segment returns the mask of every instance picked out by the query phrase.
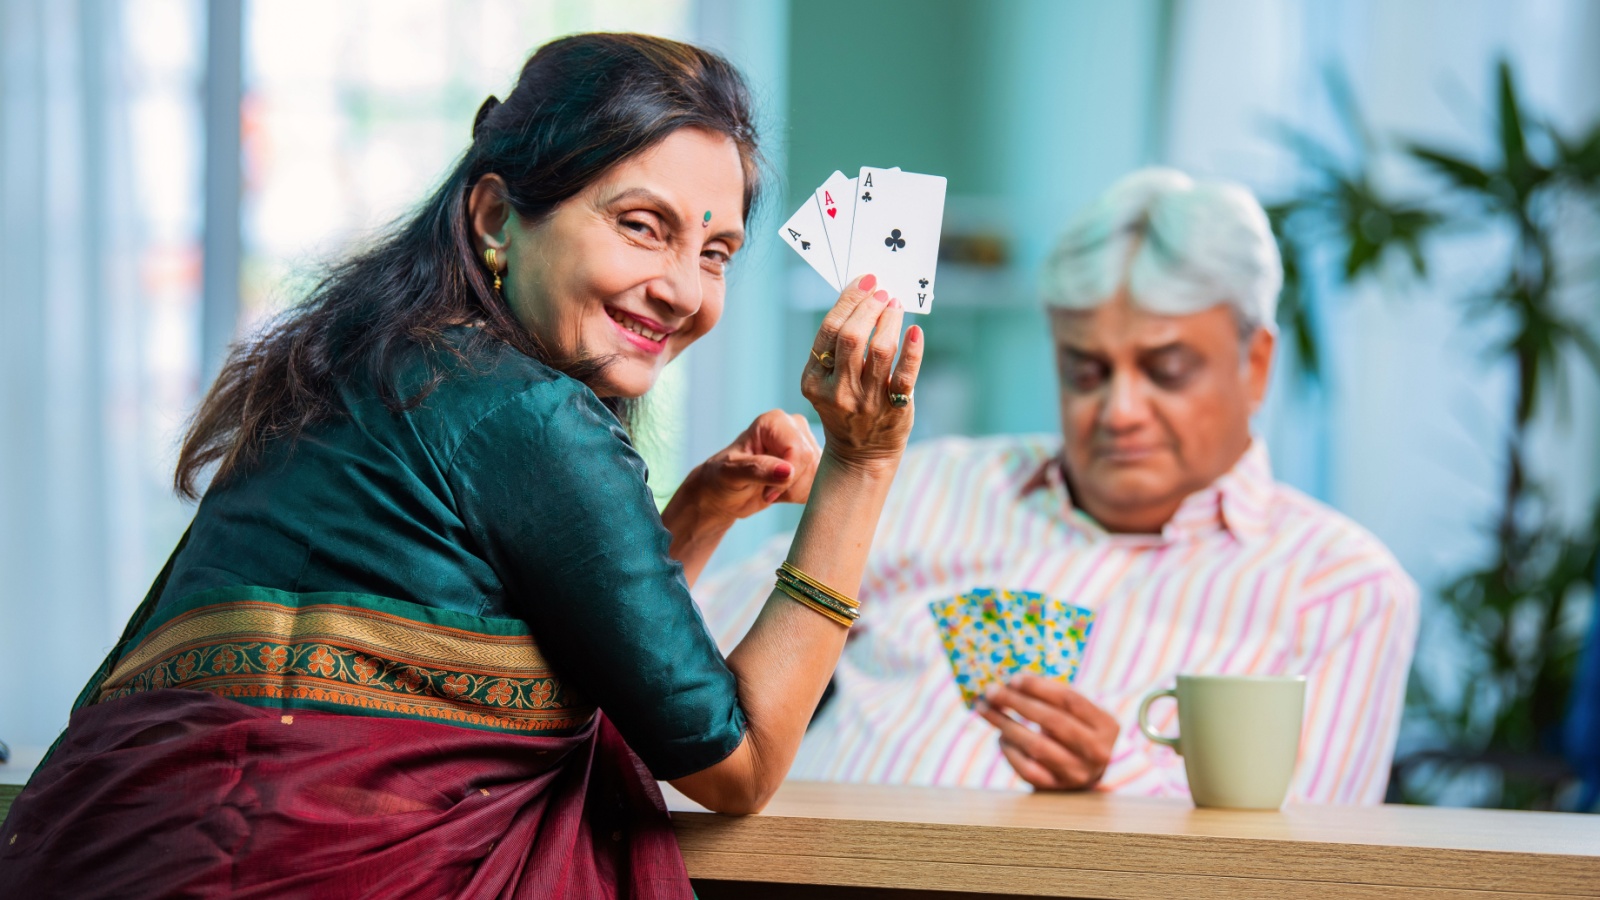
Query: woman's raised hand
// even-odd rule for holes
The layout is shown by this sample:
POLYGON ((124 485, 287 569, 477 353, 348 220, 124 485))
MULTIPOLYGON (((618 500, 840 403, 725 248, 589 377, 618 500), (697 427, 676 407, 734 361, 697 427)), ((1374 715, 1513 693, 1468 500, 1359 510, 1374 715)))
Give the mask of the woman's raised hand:
POLYGON ((747 517, 777 502, 806 503, 822 452, 805 417, 775 409, 762 414, 729 445, 692 470, 673 497, 675 501, 686 492, 696 492, 698 501, 713 518, 722 518, 730 521, 747 517))
POLYGON ((868 274, 846 288, 821 323, 802 377, 802 392, 818 412, 826 436, 825 453, 846 464, 869 467, 897 465, 906 443, 913 419, 913 392, 924 349, 922 330, 915 325, 906 332, 904 350, 900 349, 900 330, 904 314, 899 302, 877 287, 875 276, 868 274))

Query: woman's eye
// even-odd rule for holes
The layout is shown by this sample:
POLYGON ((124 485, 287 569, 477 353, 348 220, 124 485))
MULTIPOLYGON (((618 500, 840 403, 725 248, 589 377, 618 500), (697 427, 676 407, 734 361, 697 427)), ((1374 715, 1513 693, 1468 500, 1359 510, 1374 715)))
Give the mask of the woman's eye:
POLYGON ((651 238, 657 237, 657 230, 654 223, 639 217, 630 217, 622 220, 623 227, 641 236, 651 238))
POLYGON ((708 249, 702 252, 702 257, 708 264, 712 268, 719 273, 725 271, 731 259, 729 254, 719 250, 708 249))

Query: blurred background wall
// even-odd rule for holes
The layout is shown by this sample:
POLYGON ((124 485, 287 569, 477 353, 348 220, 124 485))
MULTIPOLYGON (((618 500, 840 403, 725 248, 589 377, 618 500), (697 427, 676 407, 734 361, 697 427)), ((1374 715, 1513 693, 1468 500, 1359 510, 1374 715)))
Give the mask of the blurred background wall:
MULTIPOLYGON (((328 4, 297 0, 0 0, 0 740, 45 745, 60 730, 72 698, 121 629, 192 513, 168 487, 180 429, 232 340, 294 301, 321 264, 407 210, 466 146, 473 114, 487 93, 504 94, 526 54, 555 35, 589 29, 641 30, 701 42, 730 54, 749 74, 762 108, 774 189, 735 277, 725 319, 659 386, 646 441, 658 493, 769 407, 805 410, 795 378, 828 293, 770 237, 790 207, 835 169, 895 165, 950 178, 940 310, 928 323, 929 356, 919 391, 918 436, 1056 430, 1054 377, 1035 290, 1037 268, 1056 232, 1078 208, 1131 168, 1158 163, 1242 181, 1270 203, 1304 187, 1308 167, 1280 136, 1284 124, 1337 145, 1349 136, 1327 92, 1329 70, 1342 72, 1373 130, 1490 157, 1496 59, 1511 61, 1530 106, 1574 129, 1600 119, 1600 4, 1583 0, 810 0, 365 0, 328 4)), ((1494 317, 1463 317, 1460 297, 1479 288, 1505 235, 1441 236, 1426 282, 1390 265, 1350 287, 1331 282, 1310 314, 1321 336, 1322 379, 1299 378, 1289 347, 1259 425, 1280 476, 1376 531, 1429 592, 1490 552, 1514 372, 1487 352, 1501 332, 1494 317)), ((1557 514, 1577 523, 1593 511, 1600 472, 1600 387, 1587 367, 1570 362, 1564 404, 1549 404, 1533 427, 1533 462, 1550 477, 1557 514)), ((1460 641, 1428 611, 1418 665, 1447 681, 1460 661, 1460 641)), ((742 523, 718 555, 734 559, 795 519, 787 510, 742 523)), ((1387 190, 1427 193, 1436 187, 1415 170, 1383 163, 1375 173, 1387 190)), ((1592 292, 1571 301, 1584 322, 1600 321, 1592 292)), ((1575 214, 1572 232, 1595 247, 1593 220, 1575 214)), ((1593 607, 1584 597, 1570 627, 1584 628, 1593 607)))

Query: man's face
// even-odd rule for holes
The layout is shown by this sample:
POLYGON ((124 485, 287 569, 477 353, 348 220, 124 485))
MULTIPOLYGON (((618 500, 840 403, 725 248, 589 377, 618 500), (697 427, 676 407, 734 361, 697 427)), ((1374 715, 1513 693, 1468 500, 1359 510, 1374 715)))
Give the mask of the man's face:
POLYGON ((1211 483, 1234 466, 1250 443, 1249 419, 1264 398, 1274 338, 1263 328, 1242 343, 1235 313, 1225 305, 1184 316, 1164 316, 1141 310, 1122 292, 1090 311, 1051 310, 1051 323, 1058 361, 1065 464, 1076 503, 1110 531, 1158 532, 1187 496, 1211 483))

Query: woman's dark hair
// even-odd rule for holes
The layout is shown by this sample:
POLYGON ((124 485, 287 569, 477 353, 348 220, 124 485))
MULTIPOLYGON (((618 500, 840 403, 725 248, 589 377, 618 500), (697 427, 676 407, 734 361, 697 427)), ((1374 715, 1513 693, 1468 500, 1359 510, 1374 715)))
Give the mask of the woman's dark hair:
MULTIPOLYGON (((437 343, 444 327, 481 320, 478 340, 497 340, 586 382, 602 368, 596 360, 552 359, 514 316, 493 287, 470 232, 467 198, 478 179, 493 172, 503 179, 510 204, 524 220, 535 224, 621 162, 653 146, 681 127, 695 127, 728 136, 736 143, 745 168, 744 216, 748 220, 759 191, 759 157, 748 88, 734 66, 718 55, 684 43, 637 34, 581 34, 544 44, 526 63, 504 103, 490 96, 476 114, 472 144, 433 195, 365 250, 334 265, 301 304, 272 321, 253 338, 236 345, 193 418, 181 448, 174 480, 179 495, 195 500, 202 472, 216 463, 215 483, 250 467, 270 440, 294 440, 308 425, 343 414, 338 388, 361 373, 373 378, 390 409, 398 411, 419 405, 444 377, 438 373, 416 394, 401 398, 391 379, 396 357, 414 345, 437 343)), ((607 400, 613 411, 625 417, 624 400, 607 400)))

